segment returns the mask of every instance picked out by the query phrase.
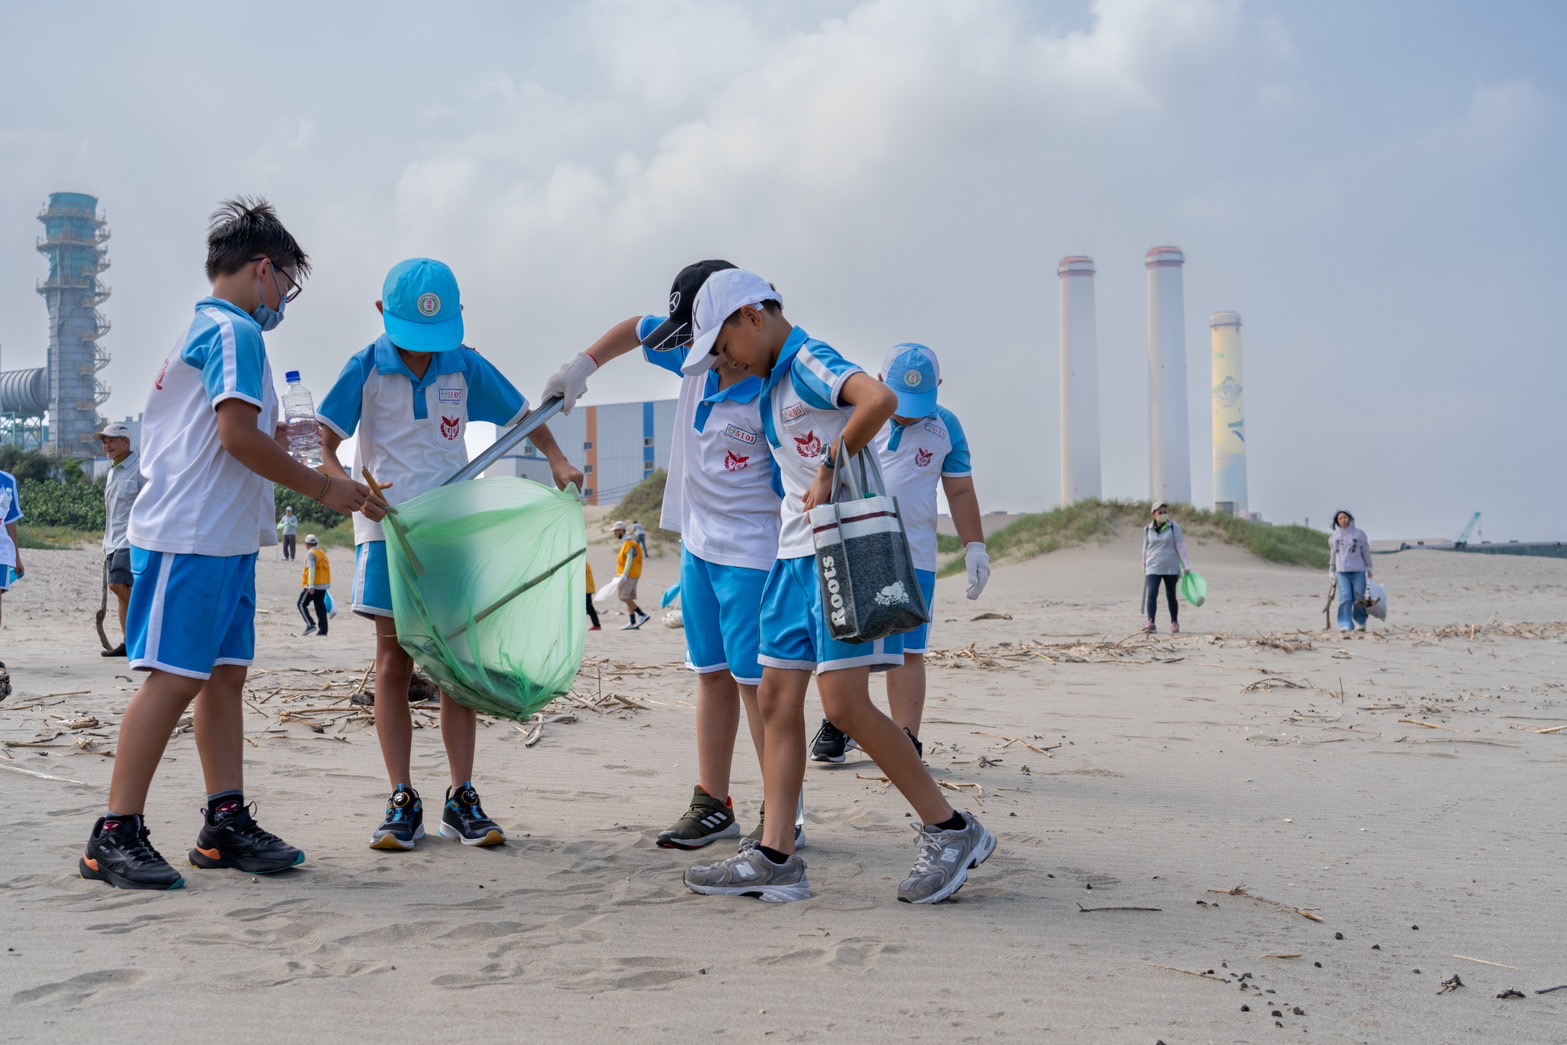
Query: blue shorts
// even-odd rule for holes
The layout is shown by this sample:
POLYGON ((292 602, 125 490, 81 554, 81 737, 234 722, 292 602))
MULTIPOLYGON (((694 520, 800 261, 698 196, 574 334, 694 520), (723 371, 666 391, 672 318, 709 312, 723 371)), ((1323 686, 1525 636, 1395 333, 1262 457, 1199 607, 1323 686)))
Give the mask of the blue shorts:
MULTIPOLYGON (((903 643, 903 653, 908 654, 923 655, 929 652, 929 638, 932 624, 926 624, 901 636, 903 643)), ((934 596, 936 577, 935 571, 916 570, 920 588, 924 596, 927 608, 934 616, 934 596)))
POLYGON ((761 632, 758 621, 768 575, 767 571, 714 564, 682 550, 680 596, 687 647, 687 666, 701 675, 727 670, 742 685, 760 685, 762 670, 757 658, 761 632))
POLYGON ((822 672, 867 666, 879 671, 903 665, 903 635, 899 635, 866 643, 846 643, 832 638, 827 627, 813 555, 779 560, 768 574, 762 601, 759 662, 765 667, 822 672))
POLYGON ((132 546, 131 561, 134 578, 127 614, 126 641, 129 666, 138 669, 158 669, 189 678, 208 679, 217 665, 250 665, 255 657, 255 554, 222 557, 149 551, 132 546))
POLYGON ((356 549, 356 565, 351 607, 354 613, 370 618, 394 616, 393 612, 385 541, 372 541, 358 545, 356 549))

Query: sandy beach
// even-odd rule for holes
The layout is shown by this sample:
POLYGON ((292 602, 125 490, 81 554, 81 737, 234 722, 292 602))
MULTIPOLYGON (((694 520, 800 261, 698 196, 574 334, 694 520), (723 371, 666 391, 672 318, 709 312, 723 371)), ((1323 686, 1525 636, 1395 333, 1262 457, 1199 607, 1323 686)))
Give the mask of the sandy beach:
MULTIPOLYGON (((682 812, 694 781, 694 681, 682 667, 683 633, 654 623, 630 633, 614 615, 593 635, 574 697, 554 704, 536 741, 512 722, 480 727, 477 786, 511 843, 481 852, 431 838, 406 855, 368 849, 387 791, 372 726, 346 703, 372 657, 370 624, 343 613, 325 638, 299 637, 297 564, 261 556, 257 662, 249 689, 247 788, 262 823, 309 853, 303 868, 267 878, 184 867, 203 796, 192 734, 177 734, 153 788, 148 817, 154 843, 187 874, 187 888, 167 894, 114 891, 76 876, 76 857, 105 800, 118 721, 136 684, 123 660, 102 660, 91 620, 100 595, 96 552, 25 552, 29 575, 5 600, 0 649, 16 690, 0 707, 1 878, 0 1041, 181 1041, 243 1036, 298 1039, 624 1041, 1476 1042, 1567 1042, 1567 991, 1535 993, 1567 982, 1567 838, 1560 806, 1567 766, 1566 656, 1567 561, 1411 551, 1378 559, 1393 614, 1366 639, 1323 632, 1324 573, 1265 564, 1230 546, 1193 541, 1192 559, 1211 584, 1207 606, 1183 609, 1180 637, 1138 635, 1139 545, 1131 536, 998 568, 981 602, 964 601, 961 576, 939 583, 924 742, 931 770, 999 836, 999 849, 950 903, 927 908, 897 904, 894 891, 915 857, 908 809, 863 754, 805 775, 811 900, 783 906, 692 895, 679 876, 698 856, 655 848, 653 838, 682 812)), ((447 780, 437 731, 415 733, 415 786, 437 800, 447 780)), ((760 777, 742 728, 733 793, 744 829, 754 823, 760 777)), ((642 598, 651 606, 677 573, 671 553, 650 561, 642 598)), ((599 578, 612 574, 612 550, 593 548, 599 578)))

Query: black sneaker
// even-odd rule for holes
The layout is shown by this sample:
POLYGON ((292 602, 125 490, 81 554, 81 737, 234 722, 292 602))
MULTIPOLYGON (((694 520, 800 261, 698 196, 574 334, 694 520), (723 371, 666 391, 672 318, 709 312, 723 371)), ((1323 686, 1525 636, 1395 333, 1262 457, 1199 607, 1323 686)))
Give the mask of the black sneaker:
MULTIPOLYGON (((738 850, 742 851, 760 846, 765 826, 765 801, 759 809, 757 826, 739 842, 738 850)), ((794 845, 796 850, 804 848, 807 842, 804 826, 803 792, 796 812, 797 813, 793 836, 794 845)))
POLYGON ((386 817, 383 823, 375 832, 370 846, 375 849, 405 851, 414 849, 418 840, 423 838, 425 833, 422 822, 422 802, 416 790, 400 785, 388 800, 386 817))
POLYGON ((203 869, 232 868, 250 874, 268 874, 297 866, 305 861, 305 854, 259 826, 253 816, 254 804, 244 805, 235 800, 225 803, 216 810, 203 810, 206 820, 189 855, 192 864, 203 869))
POLYGON ((825 718, 813 739, 810 755, 812 761, 825 763, 840 764, 845 761, 849 737, 825 718))
POLYGON ((308 625, 302 633, 302 637, 311 635, 317 632, 317 628, 315 625, 308 625))
POLYGON ((923 746, 921 742, 911 731, 904 727, 904 733, 908 736, 916 751, 917 755, 923 758, 923 746))
POLYGON ((185 881, 150 844, 149 835, 142 817, 138 815, 119 819, 99 818, 95 824, 85 851, 79 862, 79 874, 86 879, 103 881, 116 888, 127 889, 169 890, 183 887, 185 881))
POLYGON ((469 782, 458 788, 448 788, 439 831, 442 837, 459 840, 465 846, 492 846, 505 844, 506 840, 503 830, 483 812, 478 794, 469 782))
POLYGON ((109 650, 101 651, 100 656, 106 658, 116 658, 128 656, 126 644, 123 642, 114 648, 109 650))

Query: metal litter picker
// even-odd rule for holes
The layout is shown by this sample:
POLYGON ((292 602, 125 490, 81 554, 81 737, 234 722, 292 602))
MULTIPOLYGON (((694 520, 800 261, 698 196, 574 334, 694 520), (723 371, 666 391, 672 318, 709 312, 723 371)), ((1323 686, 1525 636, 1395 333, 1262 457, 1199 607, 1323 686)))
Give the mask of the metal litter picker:
POLYGON ((390 510, 384 521, 393 609, 400 644, 447 696, 476 711, 521 721, 569 690, 583 659, 586 531, 575 488, 563 492, 517 477, 467 482, 552 416, 561 406, 558 397, 543 404, 442 485, 390 510))

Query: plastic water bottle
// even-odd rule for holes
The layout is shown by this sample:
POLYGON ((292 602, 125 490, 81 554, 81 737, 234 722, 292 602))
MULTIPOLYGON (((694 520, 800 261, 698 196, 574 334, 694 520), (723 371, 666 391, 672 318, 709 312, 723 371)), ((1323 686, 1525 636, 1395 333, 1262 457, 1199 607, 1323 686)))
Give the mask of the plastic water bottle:
POLYGON ((311 392, 302 385, 299 371, 288 371, 286 375, 287 389, 283 399, 283 407, 289 453, 301 463, 313 468, 321 466, 322 460, 322 445, 311 392))

